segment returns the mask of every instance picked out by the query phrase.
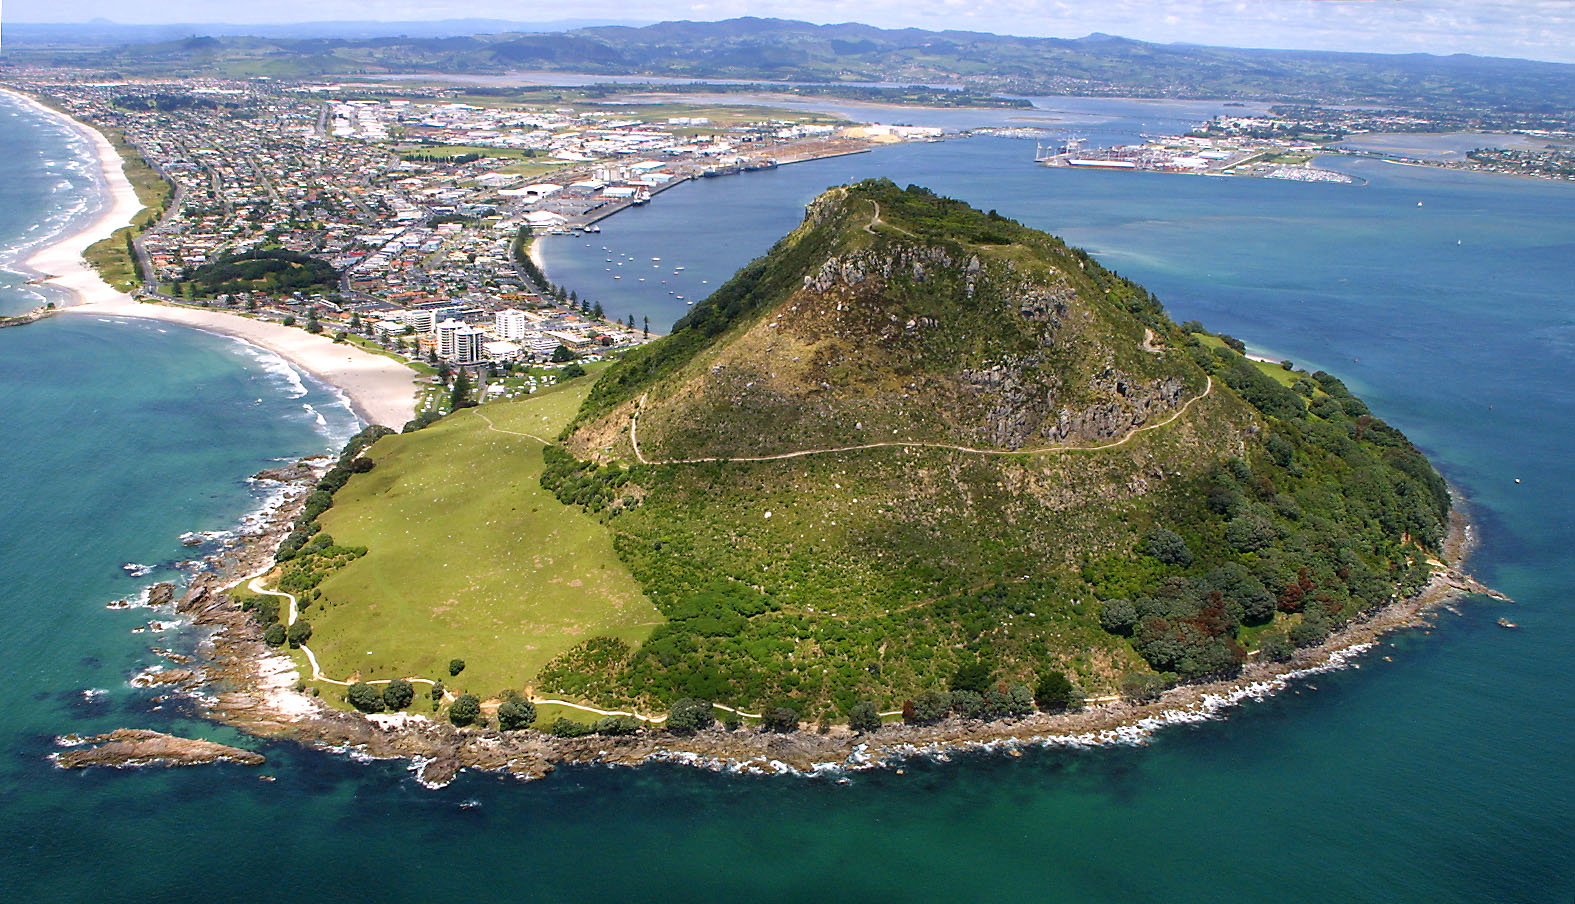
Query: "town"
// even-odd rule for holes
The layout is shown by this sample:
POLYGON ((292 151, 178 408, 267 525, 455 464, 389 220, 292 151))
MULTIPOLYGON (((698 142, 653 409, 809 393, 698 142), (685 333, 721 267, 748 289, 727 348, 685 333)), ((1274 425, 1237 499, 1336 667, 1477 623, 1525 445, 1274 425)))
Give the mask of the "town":
POLYGON ((135 295, 146 299, 228 308, 380 348, 447 375, 462 367, 481 377, 521 365, 553 366, 638 345, 653 338, 651 327, 552 285, 530 255, 531 241, 541 233, 600 232, 598 221, 682 182, 867 150, 873 143, 917 137, 897 128, 855 128, 819 114, 732 107, 553 102, 530 104, 446 88, 393 84, 288 84, 265 79, 196 79, 114 82, 32 78, 17 86, 120 139, 127 161, 146 164, 171 190, 160 214, 123 245, 135 295))

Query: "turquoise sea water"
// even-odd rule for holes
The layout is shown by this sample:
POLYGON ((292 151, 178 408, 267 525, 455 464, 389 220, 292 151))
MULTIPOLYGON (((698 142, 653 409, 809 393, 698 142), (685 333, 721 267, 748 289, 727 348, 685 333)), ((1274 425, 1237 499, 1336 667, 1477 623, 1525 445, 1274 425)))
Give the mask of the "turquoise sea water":
MULTIPOLYGON (((0 732, 0 900, 488 900, 1261 901, 1570 901, 1572 885, 1572 730, 1569 489, 1575 360, 1575 186, 1362 164, 1363 187, 1051 171, 1031 166, 1032 141, 979 139, 915 146, 682 187, 609 222, 592 249, 556 240, 545 249, 553 279, 664 326, 685 309, 665 294, 615 296, 595 281, 609 249, 639 260, 660 257, 713 287, 797 221, 801 204, 829 184, 877 173, 927 185, 1059 233, 1154 289, 1180 319, 1196 317, 1267 351, 1336 372, 1422 445, 1472 501, 1483 540, 1475 571, 1519 600, 1513 607, 1476 600, 1361 657, 1360 668, 1308 677, 1284 695, 1235 709, 1228 719, 1166 730, 1145 748, 1030 752, 1021 758, 970 756, 834 781, 716 775, 678 767, 564 769, 538 784, 470 774, 439 791, 421 789, 399 763, 370 763, 237 736, 126 684, 155 646, 192 644, 193 638, 129 634, 149 613, 102 608, 160 575, 133 580, 119 566, 183 559, 180 532, 226 528, 258 502, 243 478, 275 458, 320 451, 348 428, 341 409, 325 429, 301 405, 334 415, 332 397, 307 383, 305 396, 272 364, 224 339, 171 327, 62 318, 0 334, 0 524, 0 658, 10 674, 0 732), (267 766, 62 773, 47 763, 55 735, 133 725, 240 742, 267 754, 267 766)), ((21 159, 0 160, 0 247, 45 209, 12 207, 45 177, 21 159)), ((20 125, 0 115, 0 147, 20 125)))

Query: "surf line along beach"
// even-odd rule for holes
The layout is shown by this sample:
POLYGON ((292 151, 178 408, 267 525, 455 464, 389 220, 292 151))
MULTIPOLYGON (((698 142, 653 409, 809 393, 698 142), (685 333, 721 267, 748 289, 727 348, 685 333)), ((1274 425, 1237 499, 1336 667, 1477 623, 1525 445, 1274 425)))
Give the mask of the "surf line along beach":
POLYGON ((299 329, 229 313, 137 300, 105 283, 83 257, 84 250, 129 223, 142 207, 123 171, 120 155, 101 132, 19 93, 0 89, 33 111, 64 122, 90 142, 106 201, 99 216, 86 226, 63 235, 33 252, 21 265, 38 284, 70 295, 60 307, 60 313, 159 320, 236 338, 273 353, 343 392, 361 420, 397 428, 414 417, 416 401, 415 375, 411 369, 390 358, 299 329))

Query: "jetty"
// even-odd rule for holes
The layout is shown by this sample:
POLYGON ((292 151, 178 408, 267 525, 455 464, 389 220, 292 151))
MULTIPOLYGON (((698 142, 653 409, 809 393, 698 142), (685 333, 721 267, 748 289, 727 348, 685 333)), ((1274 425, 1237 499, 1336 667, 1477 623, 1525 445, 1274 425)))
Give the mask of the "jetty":
POLYGON ((58 310, 54 304, 50 303, 21 315, 9 316, 0 316, 0 328, 12 327, 26 325, 46 318, 55 314, 58 310))

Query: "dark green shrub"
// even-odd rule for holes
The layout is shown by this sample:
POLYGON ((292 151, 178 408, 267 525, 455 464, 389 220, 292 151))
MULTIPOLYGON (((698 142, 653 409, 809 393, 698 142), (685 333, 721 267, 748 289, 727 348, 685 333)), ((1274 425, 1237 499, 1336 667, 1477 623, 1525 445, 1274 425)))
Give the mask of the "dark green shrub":
POLYGON ((1142 552, 1166 564, 1182 566, 1190 566, 1194 559, 1193 553, 1180 535, 1166 528, 1155 528, 1144 537, 1141 548, 1142 552))
POLYGON ((943 691, 932 690, 926 691, 904 705, 903 717, 905 721, 911 724, 922 725, 934 724, 944 719, 950 711, 952 703, 951 695, 943 691))
POLYGON ((868 701, 858 701, 853 704, 849 711, 849 727, 853 732, 866 733, 878 730, 882 726, 882 721, 875 704, 868 701))
POLYGON ((499 729, 506 731, 525 729, 531 727, 537 719, 537 712, 534 703, 521 697, 516 696, 501 703, 497 711, 499 729))
POLYGON ((286 638, 291 648, 298 648, 308 640, 312 634, 311 624, 303 619, 299 619, 286 629, 286 638))
POLYGON ((787 705, 779 705, 765 709, 762 714, 762 731, 784 733, 795 731, 799 727, 800 713, 794 708, 787 705))
POLYGON ((643 724, 640 720, 629 716, 612 716, 599 719, 592 726, 595 733, 610 736, 625 736, 635 734, 642 730, 643 724))
POLYGON ((1272 631, 1261 636, 1259 643, 1259 655, 1263 660, 1271 662, 1287 662, 1294 653, 1295 647, 1286 635, 1272 631))
POLYGON ((473 723, 481 716, 480 701, 475 695, 465 694, 458 697, 449 709, 449 719, 454 725, 463 727, 473 723))
POLYGON ((1131 636, 1138 619, 1138 613, 1131 600, 1121 599, 1113 599, 1102 603, 1099 616, 1101 626, 1109 633, 1131 636))
POLYGON ((950 682, 950 688, 954 691, 967 691, 980 694, 989 687, 991 678, 992 670, 989 664, 981 659, 964 662, 954 673, 950 682))
POLYGON ((391 711, 403 710, 414 700, 414 690, 411 683, 401 678, 396 678, 384 687, 383 698, 385 706, 391 711))
POLYGON ((353 707, 362 712, 369 713, 379 713, 384 711, 385 705, 382 693, 375 687, 364 682, 357 682, 350 687, 347 693, 346 699, 353 707))
POLYGON ((1053 713, 1065 711, 1072 703, 1074 691, 1073 685, 1063 672, 1053 669, 1041 675, 1034 690, 1034 701, 1041 710, 1053 713))
POLYGON ((1166 683, 1160 676, 1149 673, 1128 673, 1121 678, 1121 694, 1130 701, 1136 703, 1145 703, 1157 700, 1166 687, 1166 683))
POLYGON ((576 738, 586 736, 593 732, 592 726, 560 716, 553 720, 548 729, 551 734, 566 738, 576 738))
POLYGON ((710 701, 692 698, 684 698, 675 702, 670 709, 666 725, 669 730, 680 733, 691 733, 709 728, 715 721, 713 708, 710 701))

